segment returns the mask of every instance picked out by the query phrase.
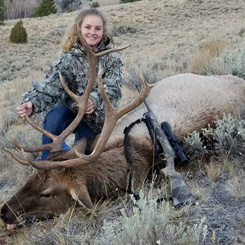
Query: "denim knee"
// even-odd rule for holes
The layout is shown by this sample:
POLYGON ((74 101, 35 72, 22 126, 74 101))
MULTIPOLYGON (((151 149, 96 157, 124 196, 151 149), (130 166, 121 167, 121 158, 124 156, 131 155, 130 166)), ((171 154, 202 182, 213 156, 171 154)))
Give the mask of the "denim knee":
POLYGON ((75 136, 74 143, 81 139, 81 138, 85 138, 88 139, 92 138, 96 136, 96 134, 87 124, 82 121, 81 121, 77 127, 74 132, 75 134, 75 136))
POLYGON ((61 134, 66 127, 70 124, 75 117, 76 116, 67 106, 61 105, 57 105, 50 110, 45 117, 43 125, 43 128, 52 133, 56 135, 57 135, 61 134))

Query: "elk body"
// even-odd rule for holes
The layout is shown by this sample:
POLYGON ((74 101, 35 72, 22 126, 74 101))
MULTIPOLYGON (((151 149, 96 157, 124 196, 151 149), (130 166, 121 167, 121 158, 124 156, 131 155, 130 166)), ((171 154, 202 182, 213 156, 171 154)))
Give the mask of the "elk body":
MULTIPOLYGON (((190 74, 183 74, 167 78, 159 82, 150 90, 142 83, 141 93, 134 102, 119 110, 114 110, 110 105, 106 105, 107 114, 105 124, 101 134, 93 151, 90 155, 84 154, 84 144, 83 140, 76 143, 69 152, 65 153, 58 147, 69 133, 66 132, 62 135, 61 139, 49 134, 34 126, 38 130, 48 135, 54 140, 49 160, 44 162, 34 162, 29 159, 21 160, 11 153, 14 158, 22 164, 31 165, 40 170, 27 181, 26 185, 3 206, 1 212, 1 218, 6 224, 15 225, 27 219, 39 218, 49 218, 65 212, 76 203, 87 209, 91 209, 97 200, 117 195, 121 192, 127 190, 128 168, 123 146, 124 128, 137 119, 141 118, 146 109, 143 104, 133 110, 137 106, 148 96, 147 101, 156 117, 159 124, 165 121, 169 123, 175 136, 180 139, 195 130, 199 130, 208 125, 207 116, 211 113, 232 113, 238 117, 245 103, 245 84, 244 80, 231 76, 207 77, 190 74), (120 116, 120 121, 113 127, 120 116), (122 116, 129 111, 128 115, 122 116)), ((135 186, 141 186, 152 166, 153 154, 153 145, 145 125, 142 123, 135 126, 130 133, 129 151, 132 164, 131 168, 134 180, 135 186)), ((77 118, 73 121, 70 132, 71 133, 82 118, 84 105, 90 92, 86 91, 81 103, 77 118)), ((99 84, 104 103, 108 104, 100 80, 99 84)), ((79 99, 74 97, 63 84, 65 90, 80 103, 79 99)), ((39 151, 50 145, 35 149, 39 151)), ((33 151, 28 148, 22 148, 26 151, 33 151)), ((17 143, 16 147, 21 148, 17 143)))
MULTIPOLYGON (((239 116, 245 105, 245 81, 242 79, 231 75, 223 76, 203 76, 192 74, 179 74, 162 80, 155 85, 151 90, 150 94, 146 100, 157 119, 158 123, 166 121, 170 124, 173 133, 177 138, 181 140, 189 133, 206 127, 208 123, 207 118, 212 112, 220 116, 230 113, 235 116, 239 116)), ((146 108, 143 103, 136 109, 128 113, 126 117, 122 118, 120 122, 116 125, 111 135, 109 142, 110 142, 115 138, 122 137, 123 129, 133 121, 141 117, 146 110, 146 108)), ((150 138, 147 128, 139 124, 132 129, 133 136, 150 138)))

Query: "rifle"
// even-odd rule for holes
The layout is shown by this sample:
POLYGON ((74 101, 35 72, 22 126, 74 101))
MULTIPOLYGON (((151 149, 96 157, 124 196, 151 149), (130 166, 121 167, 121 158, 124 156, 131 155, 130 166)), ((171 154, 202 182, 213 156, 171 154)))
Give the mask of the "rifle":
POLYGON ((181 141, 176 138, 172 133, 170 125, 169 126, 168 122, 163 122, 162 124, 161 122, 161 127, 163 130, 169 141, 179 160, 179 163, 183 164, 187 164, 188 162, 188 161, 184 153, 179 145, 180 143, 181 145, 181 141))
MULTIPOLYGON (((183 179, 180 174, 175 170, 174 163, 174 152, 172 147, 164 131, 157 121, 157 120, 154 114, 145 99, 144 103, 148 111, 151 124, 154 130, 156 136, 158 140, 162 147, 167 162, 166 167, 160 170, 160 173, 164 174, 164 175, 169 177, 170 181, 171 191, 171 195, 174 207, 177 209, 179 209, 185 205, 192 203, 193 203, 193 196, 189 190, 183 179)), ((140 91, 137 85, 136 84, 136 89, 137 89, 139 93, 140 91)), ((166 125, 165 123, 164 126, 166 125)))

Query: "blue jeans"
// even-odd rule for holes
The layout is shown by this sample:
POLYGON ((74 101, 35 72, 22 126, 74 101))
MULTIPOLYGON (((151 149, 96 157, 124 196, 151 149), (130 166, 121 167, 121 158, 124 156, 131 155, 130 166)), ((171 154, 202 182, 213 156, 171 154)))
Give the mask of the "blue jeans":
MULTIPOLYGON (((60 135, 65 129, 74 119, 76 116, 76 114, 72 112, 69 108, 63 105, 57 105, 50 110, 45 117, 43 125, 43 128, 55 135, 60 135)), ((77 127, 74 131, 75 135, 74 143, 84 137, 87 138, 93 138, 96 134, 95 132, 82 121, 81 121, 77 127)), ((42 145, 47 144, 52 142, 52 140, 46 136, 44 134, 42 137, 42 145)), ((40 160, 46 160, 50 151, 47 150, 42 152, 40 160)), ((71 149, 70 148, 67 144, 63 142, 62 147, 65 151, 69 151, 71 149)))

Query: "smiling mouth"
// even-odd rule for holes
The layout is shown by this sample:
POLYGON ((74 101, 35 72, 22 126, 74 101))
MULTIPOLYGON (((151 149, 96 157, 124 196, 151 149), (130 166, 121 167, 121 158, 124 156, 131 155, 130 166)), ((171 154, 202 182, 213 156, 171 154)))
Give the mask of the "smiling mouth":
POLYGON ((98 38, 92 37, 88 37, 88 39, 92 40, 96 40, 98 38))

